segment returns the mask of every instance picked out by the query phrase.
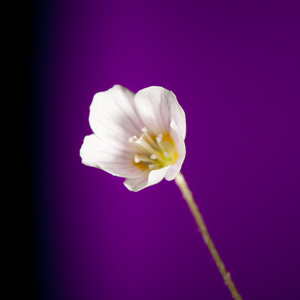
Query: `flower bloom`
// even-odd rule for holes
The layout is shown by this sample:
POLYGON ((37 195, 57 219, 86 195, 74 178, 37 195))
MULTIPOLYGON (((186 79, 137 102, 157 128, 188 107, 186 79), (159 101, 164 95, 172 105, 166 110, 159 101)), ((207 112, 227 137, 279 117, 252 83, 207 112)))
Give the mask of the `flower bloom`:
POLYGON ((130 191, 137 191, 160 182, 164 178, 172 181, 180 171, 186 153, 184 140, 186 133, 186 127, 185 114, 173 93, 161 87, 149 87, 141 90, 135 94, 120 85, 116 85, 109 90, 95 94, 90 109, 89 121, 91 128, 94 133, 85 137, 80 152, 83 164, 101 169, 113 175, 126 178, 124 184, 130 191))

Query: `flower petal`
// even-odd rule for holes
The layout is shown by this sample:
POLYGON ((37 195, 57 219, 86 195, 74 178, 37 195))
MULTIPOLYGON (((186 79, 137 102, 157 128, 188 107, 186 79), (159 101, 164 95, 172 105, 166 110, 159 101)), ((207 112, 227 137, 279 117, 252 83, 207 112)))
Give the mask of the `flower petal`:
POLYGON ((90 114, 89 119, 90 125, 94 133, 103 141, 111 145, 117 145, 121 143, 128 142, 129 137, 139 134, 143 126, 138 114, 137 113, 134 104, 134 93, 119 85, 117 85, 106 91, 95 94, 90 109, 90 114))
POLYGON ((176 161, 171 167, 167 173, 165 177, 165 179, 169 181, 175 179, 175 178, 180 171, 182 165, 186 155, 186 150, 184 140, 181 135, 179 129, 176 124, 174 120, 172 118, 171 124, 171 128, 170 133, 173 140, 176 146, 177 155, 177 159, 176 161))
POLYGON ((172 120, 173 119, 176 124, 183 139, 185 138, 186 131, 186 127, 185 114, 183 110, 179 104, 174 93, 161 87, 157 87, 153 86, 141 90, 135 95, 134 102, 141 120, 143 120, 145 126, 155 134, 158 134, 164 132, 169 132, 170 125, 172 120))
POLYGON ((133 191, 135 192, 139 191, 147 186, 148 178, 148 174, 144 174, 146 175, 140 177, 134 178, 127 178, 124 182, 124 184, 129 191, 133 191))
POLYGON ((154 170, 152 170, 146 177, 146 174, 138 178, 128 178, 124 181, 124 185, 131 191, 140 191, 140 190, 155 184, 159 183, 164 178, 166 174, 172 166, 168 166, 160 169, 154 170))
POLYGON ((80 150, 80 155, 82 159, 82 163, 88 166, 99 168, 113 175, 121 177, 130 178, 135 178, 143 175, 144 171, 134 166, 132 156, 129 152, 123 151, 116 147, 110 146, 105 143, 94 134, 84 137, 83 145, 80 150))

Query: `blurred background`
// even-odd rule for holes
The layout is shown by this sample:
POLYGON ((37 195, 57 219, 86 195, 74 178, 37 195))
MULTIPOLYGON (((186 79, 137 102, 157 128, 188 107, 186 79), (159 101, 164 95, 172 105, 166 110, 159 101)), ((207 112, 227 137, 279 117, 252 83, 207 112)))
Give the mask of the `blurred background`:
POLYGON ((174 92, 186 113, 187 123, 187 155, 182 170, 200 208, 219 253, 244 299, 267 300, 296 299, 299 295, 300 266, 299 215, 300 204, 299 173, 300 164, 299 113, 300 34, 299 3, 286 1, 140 1, 46 0, 32 2, 27 12, 29 17, 26 24, 28 64, 26 113, 29 120, 27 128, 30 133, 26 150, 28 177, 27 200, 24 204, 24 232, 27 242, 21 246, 23 252, 25 292, 33 299, 54 300, 166 300, 197 300, 232 299, 204 244, 186 204, 174 182, 165 181, 137 193, 129 192, 123 185, 123 179, 112 176, 102 171, 82 165, 79 152, 84 136, 92 133, 88 122, 89 108, 94 94, 119 83, 134 92, 152 85, 162 86, 174 92))

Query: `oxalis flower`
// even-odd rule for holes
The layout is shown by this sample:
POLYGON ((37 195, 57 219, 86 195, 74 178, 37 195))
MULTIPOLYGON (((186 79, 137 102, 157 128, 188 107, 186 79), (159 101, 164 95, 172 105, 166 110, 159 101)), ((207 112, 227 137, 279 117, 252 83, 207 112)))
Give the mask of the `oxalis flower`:
POLYGON ((94 133, 85 137, 80 152, 83 164, 101 169, 113 175, 126 178, 124 184, 130 191, 137 191, 160 182, 164 178, 169 181, 175 179, 180 170, 186 154, 185 143, 186 127, 185 114, 178 102, 174 93, 161 87, 149 87, 141 90, 135 94, 120 85, 116 85, 107 91, 98 93, 94 97, 90 109, 89 123, 94 133))
POLYGON ((80 152, 83 164, 101 169, 111 174, 126 178, 124 184, 130 191, 137 191, 160 182, 164 178, 169 181, 174 179, 188 205, 197 225, 208 248, 234 300, 242 300, 241 296, 237 290, 219 255, 209 234, 202 216, 190 190, 180 170, 186 154, 184 139, 186 134, 185 114, 173 93, 161 87, 148 87, 135 94, 120 85, 116 85, 107 91, 98 93, 94 96, 90 109, 89 123, 94 133, 85 137, 80 152))

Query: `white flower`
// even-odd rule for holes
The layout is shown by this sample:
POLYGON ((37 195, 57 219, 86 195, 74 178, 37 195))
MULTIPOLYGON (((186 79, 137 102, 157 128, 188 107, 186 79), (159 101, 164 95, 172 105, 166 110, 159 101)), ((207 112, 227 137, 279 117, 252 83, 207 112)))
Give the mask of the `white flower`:
POLYGON ((186 127, 185 114, 173 93, 161 87, 151 87, 140 90, 136 95, 120 85, 116 85, 107 91, 98 93, 94 97, 90 109, 89 123, 94 133, 85 137, 80 152, 83 164, 101 169, 113 175, 126 178, 124 184, 130 191, 137 191, 160 182, 164 178, 172 181, 180 171, 186 153, 184 140, 186 133, 186 127))

